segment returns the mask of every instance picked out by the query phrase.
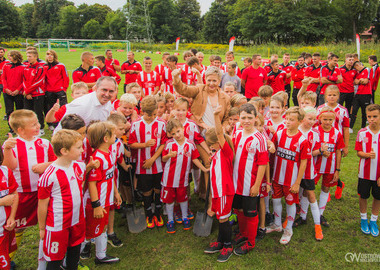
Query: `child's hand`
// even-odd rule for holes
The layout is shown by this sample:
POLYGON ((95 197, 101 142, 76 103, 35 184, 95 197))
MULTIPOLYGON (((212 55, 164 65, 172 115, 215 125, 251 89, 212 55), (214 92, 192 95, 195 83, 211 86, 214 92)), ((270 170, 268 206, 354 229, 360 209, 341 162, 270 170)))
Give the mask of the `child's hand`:
POLYGON ((270 186, 267 182, 266 189, 266 190, 268 194, 271 190, 271 184, 270 186))
POLYGON ((201 172, 208 173, 210 170, 210 168, 205 168, 204 166, 201 170, 203 171, 201 172))
POLYGON ((268 138, 267 142, 268 146, 268 150, 271 154, 275 153, 276 149, 274 143, 270 140, 268 138))
POLYGON ((306 78, 302 80, 302 84, 305 86, 308 86, 310 84, 311 80, 310 79, 312 78, 306 78))
POLYGON ((90 170, 99 168, 100 164, 99 160, 95 160, 95 162, 92 156, 90 156, 90 159, 87 165, 87 168, 90 170))
POLYGON ((14 219, 8 218, 6 225, 4 227, 6 230, 11 231, 15 228, 16 224, 14 219))
POLYGON ((347 157, 348 153, 348 147, 344 147, 346 148, 343 148, 342 153, 343 153, 343 157, 347 157))
POLYGON ((210 128, 207 124, 203 123, 199 124, 199 126, 200 127, 207 130, 210 128))
POLYGON ((151 158, 146 160, 143 162, 143 168, 146 169, 150 169, 152 166, 154 162, 155 161, 151 158))
POLYGON ((31 100, 32 99, 32 95, 30 94, 26 95, 26 97, 25 95, 26 99, 31 100))
MULTIPOLYGON (((207 212, 207 216, 208 214, 211 218, 212 217, 215 215, 215 212, 212 211, 211 208, 212 207, 208 208, 207 212)), ((208 199, 207 197, 206 200, 208 199)))
POLYGON ((250 192, 250 196, 253 197, 257 197, 259 195, 260 187, 260 186, 255 187, 257 186, 255 185, 251 187, 250 192))
POLYGON ((14 199, 15 199, 15 195, 11 194, 8 195, 0 199, 1 201, 1 206, 9 206, 13 205, 14 199))
POLYGON ((177 153, 176 151, 170 151, 169 153, 170 157, 176 157, 177 153))
POLYGON ((15 147, 17 143, 17 139, 15 137, 14 139, 11 133, 8 133, 8 138, 4 143, 4 149, 11 149, 15 147))
POLYGON ((131 152, 126 150, 125 151, 124 153, 125 157, 130 158, 131 156, 131 152))
POLYGON ((40 240, 44 240, 45 236, 45 229, 41 229, 39 230, 40 240))
POLYGON ((376 158, 376 154, 373 149, 374 148, 371 148, 371 152, 369 154, 369 158, 371 159, 375 159, 376 158))
POLYGON ((100 207, 97 207, 93 209, 94 211, 94 218, 102 218, 105 216, 103 215, 107 213, 105 209, 103 207, 99 206, 100 207))
POLYGON ((125 130, 126 132, 130 130, 131 126, 131 125, 128 121, 126 124, 126 129, 125 130))
POLYGON ((191 71, 196 74, 200 72, 199 71, 193 67, 192 69, 191 67, 191 71))
POLYGON ((268 126, 268 131, 269 129, 270 133, 274 134, 275 132, 275 130, 273 126, 268 126))
POLYGON ((51 109, 51 111, 54 111, 55 112, 59 110, 60 109, 60 105, 59 100, 58 98, 57 101, 53 106, 51 109))
POLYGON ((178 76, 181 72, 181 70, 179 69, 174 69, 171 74, 173 76, 171 77, 175 77, 178 76))
POLYGON ((156 144, 156 140, 155 139, 151 139, 149 140, 145 143, 146 147, 150 147, 155 145, 156 144))
POLYGON ((115 199, 114 197, 115 200, 115 204, 118 206, 120 206, 122 202, 121 196, 120 196, 119 192, 116 192, 115 197, 114 195, 115 199))
POLYGON ((328 158, 329 157, 331 153, 328 151, 324 151, 323 153, 323 157, 328 158))
POLYGON ((222 106, 220 105, 215 109, 214 114, 215 115, 219 115, 220 114, 222 110, 222 106))
POLYGON ((299 191, 299 189, 300 185, 296 183, 292 185, 289 191, 292 193, 298 193, 299 191))
POLYGON ((44 169, 46 166, 42 164, 37 164, 33 166, 32 167, 32 171, 37 174, 42 174, 44 173, 44 169))

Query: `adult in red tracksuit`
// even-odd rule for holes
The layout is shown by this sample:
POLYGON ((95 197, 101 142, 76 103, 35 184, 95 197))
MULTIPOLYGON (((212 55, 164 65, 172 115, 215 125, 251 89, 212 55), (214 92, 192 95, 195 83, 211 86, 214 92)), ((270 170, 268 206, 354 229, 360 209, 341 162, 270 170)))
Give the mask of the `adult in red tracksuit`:
POLYGON ((73 84, 81 81, 87 84, 88 88, 91 90, 94 85, 95 85, 97 81, 101 76, 101 72, 98 68, 93 66, 94 62, 94 57, 92 53, 88 52, 83 52, 81 56, 81 59, 82 63, 80 67, 74 70, 72 76, 73 80, 73 84))
POLYGON ((308 66, 305 72, 305 78, 309 78, 310 82, 310 83, 307 88, 307 91, 311 91, 317 93, 317 95, 319 94, 320 90, 320 73, 322 65, 321 62, 321 57, 319 53, 314 53, 312 57, 313 63, 312 65, 308 66))
POLYGON ((95 57, 95 65, 100 69, 102 77, 103 76, 109 76, 115 78, 115 79, 118 85, 119 84, 121 80, 121 78, 111 67, 106 65, 105 62, 106 60, 104 56, 100 55, 95 57))
POLYGON ((373 55, 370 55, 368 59, 369 64, 371 65, 370 76, 372 91, 372 103, 375 104, 375 92, 378 86, 380 75, 380 68, 378 63, 377 62, 377 56, 373 55))
MULTIPOLYGON (((25 66, 22 63, 22 54, 18 51, 13 50, 8 53, 10 62, 4 65, 2 74, 1 79, 3 86, 5 108, 7 119, 9 119, 10 114, 14 111, 14 107, 16 107, 16 110, 23 109, 24 105, 24 97, 22 93, 23 85, 23 74, 25 66)), ((11 133, 14 132, 10 129, 11 133)))
POLYGON ((338 85, 339 91, 340 91, 339 104, 343 105, 344 104, 350 114, 351 110, 352 104, 354 97, 354 79, 355 79, 357 75, 357 71, 353 67, 353 62, 354 58, 352 54, 347 54, 346 56, 345 63, 344 65, 340 67, 340 70, 343 78, 343 82, 342 83, 338 85))
POLYGON ((55 103, 59 100, 60 107, 67 104, 67 98, 66 91, 69 85, 69 79, 68 74, 66 68, 64 64, 58 62, 58 58, 57 53, 53 50, 48 50, 46 53, 46 61, 47 63, 43 66, 45 73, 45 114, 52 108, 55 103))
POLYGON ((305 76, 305 72, 307 68, 306 64, 305 63, 305 59, 303 56, 299 56, 297 61, 298 65, 297 65, 292 69, 291 73, 291 77, 294 83, 293 84, 293 91, 292 96, 293 104, 296 106, 298 106, 298 101, 297 97, 298 93, 302 86, 302 80, 303 80, 305 76))
POLYGON ((44 105, 45 93, 44 88, 45 74, 44 69, 37 61, 38 55, 37 51, 27 51, 27 57, 28 63, 24 70, 23 75, 23 93, 25 97, 24 102, 24 108, 26 109, 33 110, 37 115, 40 126, 41 133, 43 133, 44 123, 44 105))
MULTIPOLYGON (((5 64, 9 63, 9 61, 4 57, 5 53, 5 49, 2 47, 0 47, 0 76, 1 76, 3 68, 5 64)), ((1 92, 3 92, 3 86, 1 80, 0 81, 0 98, 1 96, 1 92)), ((0 107, 1 109, 1 104, 0 107)))
POLYGON ((336 54, 331 54, 328 58, 328 64, 324 66, 321 68, 320 77, 321 86, 322 86, 318 99, 319 104, 321 105, 325 103, 324 97, 325 89, 330 85, 338 85, 343 82, 343 78, 341 74, 341 72, 338 66, 338 62, 339 58, 336 54))
POLYGON ((285 91, 286 73, 285 71, 279 69, 279 67, 278 60, 273 60, 270 65, 271 65, 271 70, 268 74, 267 77, 268 75, 267 85, 269 85, 271 86, 273 90, 273 94, 275 94, 282 91, 285 91))

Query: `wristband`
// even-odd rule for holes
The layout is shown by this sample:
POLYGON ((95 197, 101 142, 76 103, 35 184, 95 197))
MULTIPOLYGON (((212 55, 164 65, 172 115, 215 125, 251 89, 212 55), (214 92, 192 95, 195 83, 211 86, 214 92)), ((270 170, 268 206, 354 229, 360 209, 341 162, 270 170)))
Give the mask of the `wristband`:
POLYGON ((91 201, 91 205, 93 209, 101 206, 101 204, 99 200, 97 200, 92 202, 91 201))
POLYGON ((267 182, 267 185, 271 186, 273 184, 271 182, 267 182))
POLYGON ((340 169, 336 169, 336 171, 340 172, 341 170, 340 169))
POLYGON ((321 154, 322 156, 324 152, 324 151, 321 150, 321 147, 319 150, 321 154))

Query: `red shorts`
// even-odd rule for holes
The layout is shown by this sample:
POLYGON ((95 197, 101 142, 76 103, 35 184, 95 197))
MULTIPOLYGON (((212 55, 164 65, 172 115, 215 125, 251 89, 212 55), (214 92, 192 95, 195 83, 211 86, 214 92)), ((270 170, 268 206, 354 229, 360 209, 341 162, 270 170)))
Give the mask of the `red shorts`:
POLYGON ((338 181, 334 182, 332 182, 334 177, 334 174, 317 174, 317 177, 315 179, 315 185, 317 185, 320 178, 322 175, 322 185, 326 187, 330 187, 337 186, 338 181))
POLYGON ((231 214, 232 207, 234 195, 228 195, 224 196, 216 198, 212 198, 212 204, 211 209, 214 213, 215 212, 217 219, 223 219, 228 218, 231 214))
POLYGON ((15 231, 8 231, 4 229, 3 236, 0 237, 0 269, 10 269, 10 259, 9 254, 17 249, 17 247, 15 235, 15 231))
POLYGON ((184 202, 188 200, 187 191, 187 187, 180 187, 176 188, 170 187, 162 187, 161 190, 161 201, 164 203, 170 204, 176 201, 179 203, 180 203, 184 202))
POLYGON ((260 198, 263 198, 268 196, 269 195, 267 191, 267 181, 263 179, 263 180, 260 187, 260 193, 259 191, 260 198))
POLYGON ((299 202, 299 200, 298 193, 291 193, 290 191, 290 187, 281 185, 275 182, 273 182, 273 192, 272 199, 275 199, 285 197, 285 200, 288 205, 291 205, 295 203, 298 204, 299 202))
POLYGON ((83 221, 71 227, 69 227, 61 231, 53 231, 45 230, 45 237, 43 241, 43 247, 44 259, 47 261, 55 261, 62 260, 65 256, 68 247, 72 247, 76 246, 80 244, 84 241, 85 235, 85 229, 86 225, 83 219, 83 221))
POLYGON ((22 192, 18 193, 19 195, 19 202, 17 210, 15 217, 16 227, 16 229, 28 227, 36 225, 38 220, 37 218, 38 198, 38 193, 37 191, 35 192, 22 192))
POLYGON ((109 213, 110 208, 109 206, 104 208, 106 212, 103 217, 104 218, 95 218, 94 215, 94 211, 91 206, 90 204, 85 210, 86 212, 86 239, 96 238, 97 237, 103 233, 105 227, 108 223, 109 213))

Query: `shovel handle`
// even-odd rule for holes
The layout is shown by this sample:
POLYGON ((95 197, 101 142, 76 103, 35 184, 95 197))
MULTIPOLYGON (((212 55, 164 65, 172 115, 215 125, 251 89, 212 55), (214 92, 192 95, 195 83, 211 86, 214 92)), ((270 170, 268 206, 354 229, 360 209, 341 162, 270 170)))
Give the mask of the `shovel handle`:
POLYGON ((208 180, 208 184, 206 190, 205 206, 205 212, 207 216, 208 205, 209 201, 210 189, 211 182, 210 180, 210 176, 209 174, 208 180))

